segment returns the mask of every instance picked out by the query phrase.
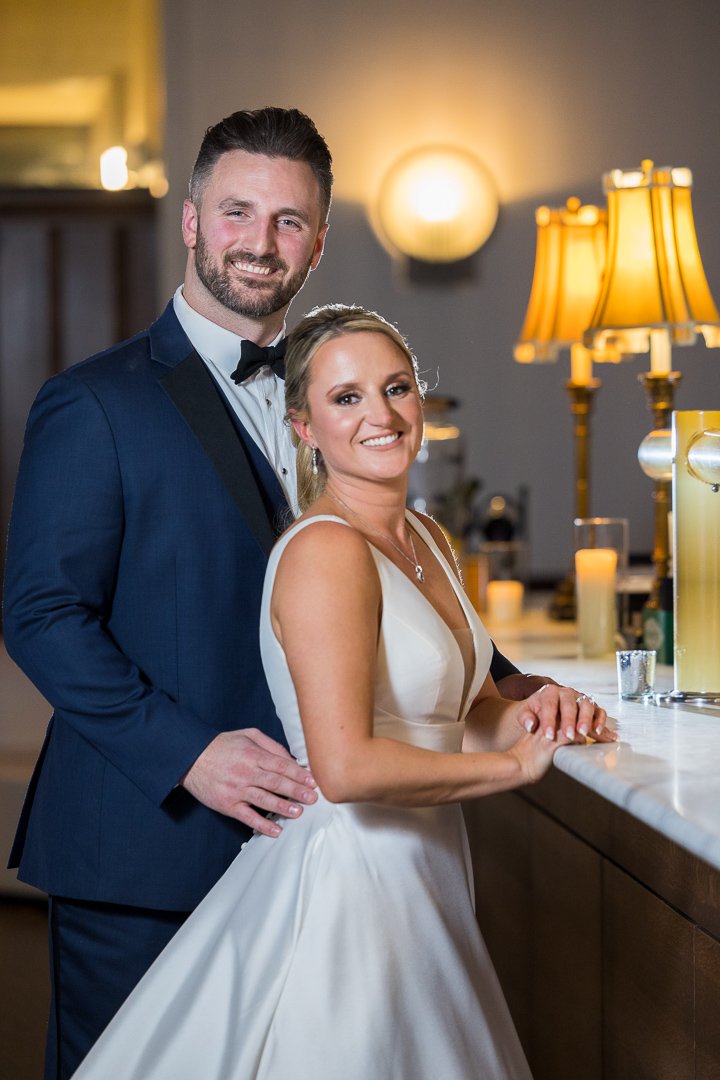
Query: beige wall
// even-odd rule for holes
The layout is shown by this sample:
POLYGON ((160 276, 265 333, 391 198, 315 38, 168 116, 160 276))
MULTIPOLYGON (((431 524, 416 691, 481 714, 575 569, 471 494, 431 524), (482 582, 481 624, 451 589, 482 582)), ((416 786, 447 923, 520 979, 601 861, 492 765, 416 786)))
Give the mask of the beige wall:
MULTIPOLYGON (((521 367, 511 357, 528 298, 534 255, 534 207, 544 202, 558 206, 574 193, 586 201, 602 200, 600 175, 609 168, 635 166, 644 158, 692 167, 695 177, 694 203, 701 248, 714 296, 720 301, 719 74, 720 8, 710 0, 629 0, 561 2, 450 0, 364 0, 279 0, 268 6, 227 0, 166 0, 167 150, 171 191, 164 202, 163 287, 167 293, 181 277, 183 258, 177 227, 186 179, 204 128, 235 108, 274 104, 299 106, 313 117, 332 148, 338 185, 325 258, 291 311, 294 319, 314 303, 330 300, 362 303, 378 309, 406 330, 428 374, 439 370, 439 389, 463 399, 462 423, 469 443, 469 471, 485 479, 486 490, 513 491, 520 482, 530 485, 533 564, 537 573, 563 573, 570 557, 572 505, 571 425, 563 383, 570 370, 566 356, 555 366, 521 367), (479 155, 496 177, 502 202, 498 229, 475 262, 473 279, 453 286, 410 284, 393 266, 367 224, 366 209, 384 169, 407 147, 441 139, 467 146, 479 155)), ((619 368, 599 369, 603 384, 595 410, 593 513, 630 517, 632 549, 649 550, 652 532, 651 487, 635 462, 637 445, 651 425, 636 375, 649 366, 645 358, 619 368)), ((675 352, 675 365, 684 372, 678 407, 720 406, 720 352, 697 346, 675 352)))
POLYGON ((5 160, 4 183, 60 187, 64 182, 92 186, 98 185, 98 155, 110 145, 121 143, 129 149, 133 169, 160 156, 162 149, 159 137, 162 121, 162 65, 159 61, 159 0, 121 0, 107 5, 91 0, 24 0, 22 4, 6 1, 1 5, 0 62, 0 132, 3 154, 19 162, 14 174, 5 160), (44 155, 39 156, 33 129, 44 139, 44 155))

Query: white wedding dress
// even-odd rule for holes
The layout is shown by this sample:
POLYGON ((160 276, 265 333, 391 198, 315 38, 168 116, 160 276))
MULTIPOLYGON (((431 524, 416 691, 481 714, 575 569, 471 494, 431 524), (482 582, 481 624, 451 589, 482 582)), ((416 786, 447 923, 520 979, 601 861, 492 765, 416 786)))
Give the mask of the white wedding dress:
MULTIPOLYGON (((474 916, 471 869, 462 814, 458 804, 418 809, 391 808, 377 804, 333 804, 321 797, 296 820, 286 821, 280 839, 255 835, 145 976, 75 1075, 75 1080, 477 1080, 528 1080, 530 1073, 474 916)), ((378 734, 436 751, 460 752, 466 708, 483 683, 491 657, 491 642, 428 531, 410 514, 407 519, 436 554, 456 590, 472 632, 476 664, 469 680, 457 638, 414 584, 370 544, 382 586, 383 608, 378 647, 374 729, 378 734)), ((308 761, 295 693, 282 649, 270 626, 269 605, 277 564, 290 537, 319 518, 296 524, 274 548, 267 571, 261 623, 263 663, 292 754, 301 762, 308 761)))

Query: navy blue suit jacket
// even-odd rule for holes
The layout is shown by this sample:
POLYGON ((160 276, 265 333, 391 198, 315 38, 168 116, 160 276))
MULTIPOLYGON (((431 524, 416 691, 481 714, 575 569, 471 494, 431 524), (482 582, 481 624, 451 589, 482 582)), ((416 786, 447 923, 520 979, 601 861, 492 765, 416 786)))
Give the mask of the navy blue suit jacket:
POLYGON ((282 732, 264 678, 258 644, 259 607, 267 555, 274 541, 272 502, 258 487, 257 456, 248 451, 213 380, 187 340, 170 305, 151 329, 57 376, 43 387, 30 414, 11 521, 5 589, 5 638, 8 651, 53 706, 54 714, 24 809, 11 860, 21 878, 54 895, 179 910, 192 909, 230 864, 249 832, 242 824, 206 809, 176 784, 219 731, 255 726, 282 742, 282 732))

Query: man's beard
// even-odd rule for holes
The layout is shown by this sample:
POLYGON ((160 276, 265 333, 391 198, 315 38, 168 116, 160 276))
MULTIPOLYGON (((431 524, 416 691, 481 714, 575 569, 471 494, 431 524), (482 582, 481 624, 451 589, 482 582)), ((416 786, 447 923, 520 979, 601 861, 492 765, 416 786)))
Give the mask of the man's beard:
POLYGON ((230 262, 244 262, 286 271, 288 266, 278 258, 270 256, 255 256, 251 253, 238 251, 224 255, 222 264, 218 265, 208 251, 204 237, 199 229, 196 236, 195 267, 199 280, 216 300, 229 310, 244 317, 255 318, 267 317, 286 307, 302 288, 310 271, 312 260, 308 260, 307 265, 269 290, 261 277, 256 284, 249 275, 241 285, 231 274, 237 274, 230 266, 230 262))

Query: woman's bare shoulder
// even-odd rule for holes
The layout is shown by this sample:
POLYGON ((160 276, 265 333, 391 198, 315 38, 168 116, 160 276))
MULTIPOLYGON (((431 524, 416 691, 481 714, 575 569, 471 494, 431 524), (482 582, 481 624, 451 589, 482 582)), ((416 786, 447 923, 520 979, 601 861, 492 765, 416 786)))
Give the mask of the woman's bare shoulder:
POLYGON ((310 571, 314 577, 320 570, 328 579, 340 575, 348 576, 350 567, 354 578, 359 576, 376 578, 377 574, 368 542, 357 530, 339 518, 330 519, 316 514, 298 519, 307 522, 304 528, 297 529, 288 541, 279 561, 278 572, 305 577, 310 571))

